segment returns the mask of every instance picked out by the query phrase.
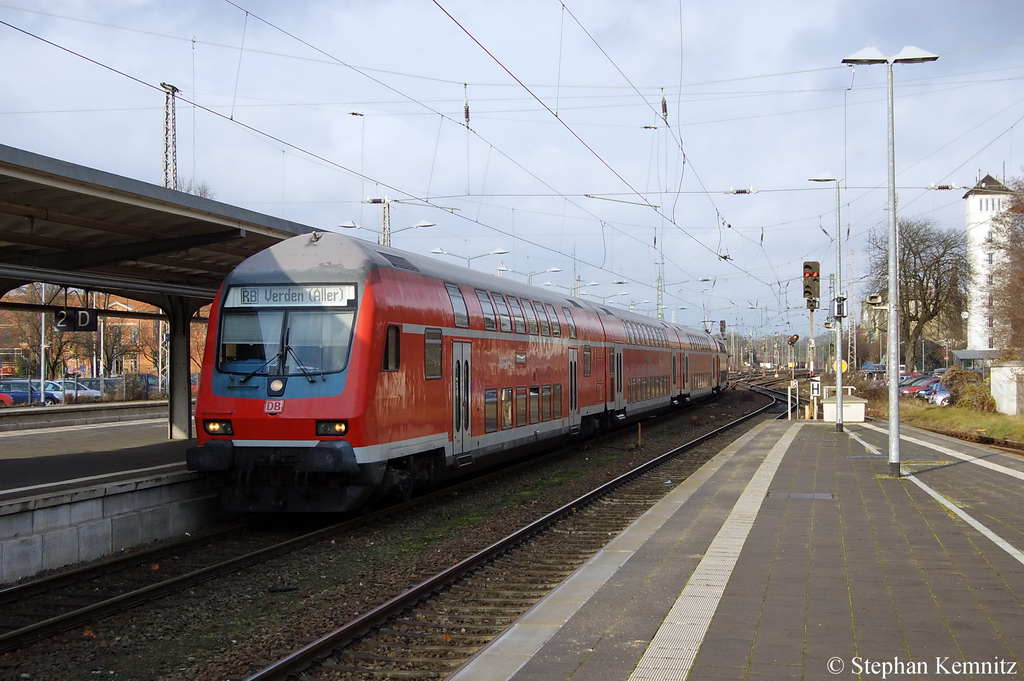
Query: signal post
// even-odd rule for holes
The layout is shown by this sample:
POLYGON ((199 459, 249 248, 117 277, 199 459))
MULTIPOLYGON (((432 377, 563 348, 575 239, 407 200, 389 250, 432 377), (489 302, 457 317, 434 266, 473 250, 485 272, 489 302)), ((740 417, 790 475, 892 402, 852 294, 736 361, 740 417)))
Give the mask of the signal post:
MULTIPOLYGON (((815 376, 815 345, 814 322, 814 312, 817 307, 820 296, 820 261, 804 261, 803 266, 803 296, 807 301, 807 306, 809 313, 808 360, 809 377, 813 380, 815 376)), ((816 400, 812 399, 812 419, 816 419, 816 400)))

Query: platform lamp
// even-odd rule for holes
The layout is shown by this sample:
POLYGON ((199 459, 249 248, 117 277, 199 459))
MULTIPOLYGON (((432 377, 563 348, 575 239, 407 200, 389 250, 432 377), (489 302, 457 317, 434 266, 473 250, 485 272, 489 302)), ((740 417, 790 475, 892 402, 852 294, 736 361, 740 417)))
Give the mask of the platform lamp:
POLYGON ((841 180, 827 175, 821 175, 808 179, 814 182, 836 182, 836 283, 833 314, 836 337, 836 432, 844 431, 843 416, 843 384, 842 319, 845 315, 844 306, 845 300, 842 293, 841 265, 842 261, 841 242, 841 224, 840 211, 841 205, 840 184, 841 180))
POLYGON ((854 65, 886 64, 888 93, 887 99, 888 139, 888 300, 888 337, 887 350, 888 412, 889 474, 894 477, 900 477, 899 374, 899 352, 898 225, 896 211, 893 94, 893 63, 923 63, 937 60, 939 56, 908 45, 897 55, 889 57, 884 55, 876 48, 867 48, 841 61, 845 64, 854 65))

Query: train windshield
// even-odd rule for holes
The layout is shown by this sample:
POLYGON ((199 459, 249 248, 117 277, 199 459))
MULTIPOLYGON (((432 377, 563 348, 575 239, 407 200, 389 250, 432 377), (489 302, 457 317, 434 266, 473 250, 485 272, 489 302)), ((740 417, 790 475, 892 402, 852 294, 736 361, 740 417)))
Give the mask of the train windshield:
MULTIPOLYGON (((261 309, 259 302, 252 304, 252 299, 242 299, 231 289, 225 301, 220 329, 218 366, 221 371, 249 375, 306 375, 339 372, 347 367, 356 310, 309 305, 305 306, 261 309)), ((354 294, 342 300, 354 303, 354 294)), ((299 289, 299 287, 273 287, 277 289, 299 289)), ((280 303, 281 298, 271 298, 270 302, 280 303)), ((296 300, 283 297, 288 303, 296 300)))

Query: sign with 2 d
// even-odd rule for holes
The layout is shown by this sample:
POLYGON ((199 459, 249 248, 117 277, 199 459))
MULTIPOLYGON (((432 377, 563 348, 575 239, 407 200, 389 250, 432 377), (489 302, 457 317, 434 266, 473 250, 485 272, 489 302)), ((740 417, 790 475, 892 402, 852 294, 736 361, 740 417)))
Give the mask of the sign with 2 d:
POLYGON ((66 308, 55 312, 54 328, 59 332, 90 331, 95 332, 98 328, 98 319, 97 310, 91 309, 82 309, 66 308))

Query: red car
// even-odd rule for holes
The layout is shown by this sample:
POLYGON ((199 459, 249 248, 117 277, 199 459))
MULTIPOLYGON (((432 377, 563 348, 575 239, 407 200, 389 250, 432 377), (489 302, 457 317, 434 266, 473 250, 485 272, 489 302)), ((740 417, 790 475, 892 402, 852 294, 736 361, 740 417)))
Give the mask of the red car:
POLYGON ((900 396, 911 396, 920 390, 941 382, 941 379, 937 377, 924 377, 918 379, 903 386, 899 390, 900 396))
POLYGON ((0 393, 0 408, 6 407, 13 406, 13 399, 11 396, 4 393, 0 393))

